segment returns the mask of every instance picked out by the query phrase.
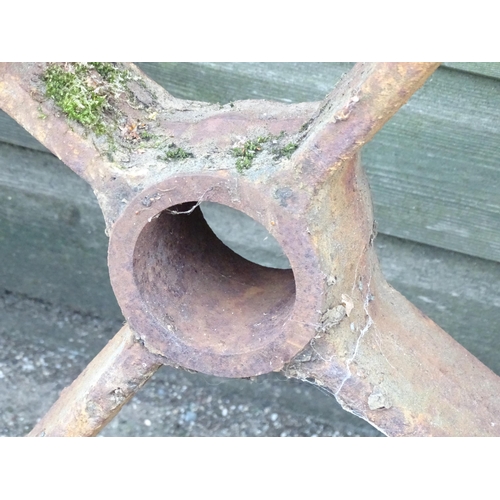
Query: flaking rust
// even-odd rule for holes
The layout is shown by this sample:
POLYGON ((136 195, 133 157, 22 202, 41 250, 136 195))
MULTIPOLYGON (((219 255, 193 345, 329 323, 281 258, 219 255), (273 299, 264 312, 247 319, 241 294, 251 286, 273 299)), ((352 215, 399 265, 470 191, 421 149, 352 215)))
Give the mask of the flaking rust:
POLYGON ((323 333, 329 332, 333 328, 339 324, 347 315, 346 308, 342 305, 338 305, 326 310, 321 317, 321 321, 319 325, 315 331, 323 333))

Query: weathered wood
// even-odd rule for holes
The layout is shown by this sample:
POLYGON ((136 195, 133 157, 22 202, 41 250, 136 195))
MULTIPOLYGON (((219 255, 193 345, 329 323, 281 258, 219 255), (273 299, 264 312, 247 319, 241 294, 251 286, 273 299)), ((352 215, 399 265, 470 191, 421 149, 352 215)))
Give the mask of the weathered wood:
POLYGON ((3 288, 45 300, 55 304, 63 304, 102 316, 117 316, 121 313, 109 283, 106 259, 107 244, 102 213, 89 186, 82 181, 53 155, 0 143, 0 283, 3 288))
POLYGON ((500 151, 498 138, 500 118, 500 82, 473 75, 464 74, 457 79, 453 70, 441 69, 391 121, 364 150, 363 158, 374 194, 375 210, 380 232, 494 260, 500 260, 500 199, 497 192, 500 181, 500 151))
POLYGON ((447 67, 457 69, 461 71, 496 78, 500 78, 500 63, 496 62, 448 62, 443 64, 447 67))
MULTIPOLYGON (((498 80, 463 72, 464 68, 489 74, 495 76, 500 64, 466 63, 449 63, 450 67, 459 69, 440 68, 432 78, 365 148, 363 158, 373 191, 375 210, 380 232, 493 260, 500 261, 500 204, 494 187, 500 185, 500 153, 497 136, 500 131, 500 84, 498 80)), ((265 98, 291 102, 319 100, 331 89, 340 76, 353 65, 348 63, 143 63, 139 66, 177 97, 225 103, 236 99, 265 98)), ((7 116, 0 114, 0 140, 31 147, 43 148, 7 116)))
POLYGON ((224 104, 235 100, 250 99, 267 99, 285 102, 299 102, 320 101, 331 91, 341 76, 353 67, 355 63, 136 63, 142 70, 176 97, 184 99, 191 99, 224 104))

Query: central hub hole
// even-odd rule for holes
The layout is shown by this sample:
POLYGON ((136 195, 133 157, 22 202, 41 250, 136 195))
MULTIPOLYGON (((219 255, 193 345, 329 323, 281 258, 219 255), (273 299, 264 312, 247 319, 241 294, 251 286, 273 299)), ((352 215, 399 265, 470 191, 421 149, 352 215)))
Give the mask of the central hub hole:
POLYGON ((208 225, 202 212, 195 202, 187 202, 164 211, 145 226, 138 239, 134 254, 134 277, 146 309, 155 319, 157 323, 187 345, 208 350, 218 354, 233 354, 251 351, 262 347, 282 334, 284 324, 290 315, 295 301, 295 283, 292 270, 267 267, 250 261, 234 252, 219 239, 208 225))

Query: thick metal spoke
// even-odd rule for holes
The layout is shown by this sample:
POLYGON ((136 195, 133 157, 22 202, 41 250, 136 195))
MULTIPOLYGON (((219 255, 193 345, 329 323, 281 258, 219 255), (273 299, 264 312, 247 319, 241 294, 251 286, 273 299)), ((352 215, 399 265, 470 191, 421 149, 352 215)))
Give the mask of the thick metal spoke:
POLYGON ((334 395, 343 408, 364 419, 389 436, 500 436, 500 378, 389 285, 381 274, 374 251, 370 249, 362 259, 352 289, 341 295, 340 303, 328 310, 337 313, 324 316, 316 337, 310 344, 284 371, 287 376, 302 379, 321 387, 334 395))
POLYGON ((32 437, 64 436, 68 437, 87 436, 95 436, 109 423, 120 410, 139 390, 161 365, 160 361, 143 346, 129 326, 125 325, 109 342, 72 384, 63 390, 59 398, 28 435, 32 437))
POLYGON ((309 163, 318 177, 336 167, 338 163, 356 154, 362 146, 372 139, 375 134, 409 99, 425 82, 438 67, 440 63, 357 63, 351 71, 344 76, 323 102, 297 152, 298 157, 302 151, 300 162, 305 168, 309 163))

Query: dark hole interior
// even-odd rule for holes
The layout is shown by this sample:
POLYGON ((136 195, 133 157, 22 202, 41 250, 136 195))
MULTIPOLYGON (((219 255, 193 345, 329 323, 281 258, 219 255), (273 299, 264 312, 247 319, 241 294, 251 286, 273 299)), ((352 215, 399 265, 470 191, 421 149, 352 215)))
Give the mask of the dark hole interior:
POLYGON ((199 207, 193 202, 187 202, 163 211, 157 218, 153 218, 140 234, 134 253, 134 276, 146 309, 161 326, 189 345, 205 349, 211 349, 220 354, 232 354, 250 351, 263 346, 281 334, 283 325, 291 313, 295 299, 295 284, 292 270, 265 267, 249 261, 237 254, 221 242, 208 225, 199 207))

